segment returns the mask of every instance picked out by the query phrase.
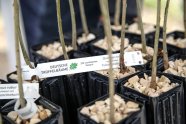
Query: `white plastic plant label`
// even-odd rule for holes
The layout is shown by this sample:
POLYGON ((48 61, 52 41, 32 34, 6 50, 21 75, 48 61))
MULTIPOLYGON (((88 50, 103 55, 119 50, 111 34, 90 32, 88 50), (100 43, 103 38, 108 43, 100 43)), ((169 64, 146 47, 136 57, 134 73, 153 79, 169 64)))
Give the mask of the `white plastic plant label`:
MULTIPOLYGON (((109 62, 108 55, 103 55, 99 56, 87 57, 83 58, 75 59, 59 61, 44 63, 36 65, 38 66, 34 69, 32 69, 28 66, 22 66, 23 68, 22 67, 23 76, 25 80, 29 80, 33 77, 32 76, 36 75, 40 78, 54 77, 56 76, 72 74, 85 72, 101 70, 108 69, 109 67, 109 62)), ((143 60, 142 56, 141 51, 135 51, 133 52, 126 52, 124 56, 125 58, 125 65, 128 66, 142 65, 143 64, 143 60)), ((119 58, 120 54, 118 53, 116 54, 112 54, 113 64, 113 68, 119 68, 119 58)))
POLYGON ((30 119, 32 116, 36 114, 37 110, 37 106, 34 101, 33 99, 26 99, 26 106, 25 107, 20 109, 20 103, 19 98, 16 102, 15 107, 14 105, 14 109, 18 114, 20 118, 26 120, 26 119, 30 119))
MULTIPOLYGON (((17 99, 19 98, 18 85, 19 84, 0 84, 0 99, 17 99)), ((25 83, 23 84, 24 94, 26 99, 34 99, 32 98, 36 99, 40 97, 39 92, 39 84, 37 83, 25 83)))

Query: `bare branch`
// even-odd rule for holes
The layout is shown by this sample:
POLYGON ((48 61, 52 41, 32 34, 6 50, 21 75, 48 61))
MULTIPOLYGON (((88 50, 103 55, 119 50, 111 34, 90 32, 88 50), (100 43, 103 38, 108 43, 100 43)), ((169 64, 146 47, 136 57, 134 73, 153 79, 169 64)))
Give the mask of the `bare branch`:
POLYGON ((18 6, 18 1, 16 0, 14 0, 14 23, 15 29, 14 27, 15 33, 15 37, 16 43, 15 41, 16 53, 16 61, 17 69, 18 79, 19 95, 20 99, 19 97, 21 108, 25 107, 26 103, 25 102, 23 88, 22 76, 21 65, 20 58, 19 43, 19 38, 18 34, 19 36, 18 29, 19 31, 18 26, 19 26, 18 22, 19 20, 18 17, 19 19, 18 13, 19 9, 18 8, 19 4, 18 6))
POLYGON ((74 50, 77 50, 77 42, 76 44, 77 38, 77 34, 76 23, 75 14, 73 2, 72 0, 69 0, 70 9, 72 24, 72 46, 74 50))
POLYGON ((18 17, 18 28, 17 26, 18 32, 18 36, 19 40, 23 55, 25 63, 28 65, 29 65, 30 68, 34 68, 31 63, 30 60, 29 56, 28 55, 23 42, 22 35, 20 27, 20 18, 19 20, 20 15, 19 12, 20 14, 19 9, 20 11, 19 6, 20 5, 18 0, 18 9, 17 13, 18 17))
POLYGON ((146 40, 144 31, 142 19, 141 10, 140 0, 136 0, 137 5, 138 19, 138 24, 140 28, 141 32, 141 36, 142 48, 142 52, 146 54, 147 53, 146 44, 146 40))
POLYGON ((184 8, 183 6, 184 10, 184 22, 185 34, 185 39, 186 37, 186 0, 182 0, 184 1, 184 8))
POLYGON ((124 49, 125 45, 124 47, 125 37, 125 29, 126 15, 126 11, 127 5, 126 4, 126 0, 123 0, 122 15, 122 26, 121 35, 121 39, 120 54, 120 73, 125 73, 127 71, 127 67, 125 66, 124 59, 124 49))
POLYGON ((60 4, 60 0, 56 0, 56 4, 57 14, 57 19, 58 25, 59 35, 61 43, 64 56, 64 59, 66 60, 70 59, 69 58, 66 51, 64 38, 63 33, 62 23, 61 14, 60 4))
POLYGON ((168 12, 170 0, 167 0, 166 5, 164 17, 163 32, 163 54, 164 68, 165 70, 168 69, 169 66, 168 61, 168 54, 167 50, 166 37, 167 22, 168 12))
POLYGON ((108 10, 108 0, 99 0, 100 4, 103 17, 104 23, 105 35, 106 33, 108 44, 108 48, 109 62, 109 66, 110 64, 109 69, 109 89, 110 105, 110 121, 113 122, 114 122, 114 98, 115 90, 113 78, 112 62, 112 48, 111 50, 112 36, 110 22, 110 18, 108 10))
POLYGON ((0 112, 0 124, 3 124, 2 116, 0 112))
POLYGON ((84 4, 83 0, 79 0, 79 4, 81 19, 84 32, 86 35, 86 37, 89 33, 89 30, 88 29, 86 17, 84 8, 84 4))
POLYGON ((157 0, 157 14, 156 29, 155 37, 154 46, 154 52, 152 66, 152 76, 151 83, 150 87, 154 89, 156 88, 156 81, 157 67, 157 60, 158 46, 159 38, 160 24, 161 7, 161 0, 157 0))
POLYGON ((120 13, 121 9, 120 11, 121 7, 120 3, 121 5, 121 0, 116 0, 115 5, 115 11, 114 20, 114 24, 115 26, 119 26, 120 24, 119 20, 120 22, 120 14, 121 12, 120 13))

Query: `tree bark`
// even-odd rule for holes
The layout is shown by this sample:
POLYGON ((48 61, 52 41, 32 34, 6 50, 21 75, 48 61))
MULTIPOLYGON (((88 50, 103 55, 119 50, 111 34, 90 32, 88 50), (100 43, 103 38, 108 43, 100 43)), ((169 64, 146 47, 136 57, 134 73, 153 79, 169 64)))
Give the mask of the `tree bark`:
POLYGON ((152 76, 151 83, 150 87, 154 89, 156 88, 156 82, 157 68, 157 60, 158 46, 159 38, 160 24, 161 7, 161 0, 157 0, 157 13, 156 28, 155 38, 154 45, 154 52, 152 66, 152 74, 151 74, 152 76))
POLYGON ((116 0, 115 5, 115 11, 114 20, 114 24, 115 26, 119 26, 120 24, 120 15, 121 11, 120 13, 121 9, 120 11, 121 7, 120 3, 121 5, 121 0, 116 0))
POLYGON ((167 0, 166 5, 164 17, 163 32, 163 56, 164 68, 165 70, 168 69, 169 66, 168 61, 168 54, 167 50, 166 37, 167 22, 168 12, 170 0, 167 0))
POLYGON ((89 34, 89 30, 88 29, 86 17, 84 8, 84 4, 83 0, 79 0, 79 5, 81 18, 83 29, 84 32, 86 36, 89 34))
POLYGON ((122 26, 121 35, 121 39, 120 54, 120 73, 124 73, 123 74, 127 71, 127 68, 124 62, 124 49, 125 45, 124 47, 125 37, 125 29, 126 15, 126 6, 127 8, 126 4, 127 6, 126 0, 123 0, 122 15, 122 26))
POLYGON ((76 43, 77 39, 77 34, 76 23, 75 14, 73 2, 72 0, 69 0, 70 9, 72 24, 72 46, 74 50, 77 50, 77 41, 76 43))
POLYGON ((142 52, 146 54, 147 53, 146 44, 146 39, 144 31, 142 17, 141 13, 141 9, 140 0, 136 0, 137 5, 138 19, 138 24, 141 31, 141 35, 142 47, 142 52))
POLYGON ((19 97, 21 108, 25 107, 26 103, 24 98, 23 85, 22 76, 21 65, 20 58, 19 43, 19 36, 18 29, 19 31, 18 26, 19 26, 18 22, 19 20, 18 11, 19 11, 18 8, 19 8, 18 1, 16 0, 14 0, 14 23, 15 29, 14 27, 15 33, 15 38, 16 42, 15 40, 16 44, 15 42, 16 52, 16 63, 18 78, 18 83, 19 93, 19 97))
POLYGON ((60 41, 61 43, 64 56, 64 59, 66 60, 70 59, 69 58, 66 51, 64 38, 63 33, 62 24, 61 13, 60 4, 60 0, 56 0, 56 4, 57 14, 57 18, 58 26, 60 41))
POLYGON ((110 105, 110 121, 113 122, 114 122, 114 98, 115 90, 113 78, 112 62, 112 48, 111 50, 112 36, 110 22, 110 18, 108 10, 108 0, 99 0, 102 13, 104 22, 104 26, 106 37, 107 35, 108 47, 109 63, 110 67, 109 65, 109 89, 110 105))

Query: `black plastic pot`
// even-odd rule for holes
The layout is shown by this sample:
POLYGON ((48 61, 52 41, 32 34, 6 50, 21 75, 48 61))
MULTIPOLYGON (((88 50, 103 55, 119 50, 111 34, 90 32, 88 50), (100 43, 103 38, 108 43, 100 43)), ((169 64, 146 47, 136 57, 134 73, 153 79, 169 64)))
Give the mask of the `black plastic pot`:
MULTIPOLYGON (((39 89, 40 95, 41 95, 54 103, 61 106, 63 108, 64 116, 64 122, 67 123, 68 123, 69 119, 69 114, 68 110, 66 97, 67 95, 66 96, 66 91, 64 89, 66 88, 61 89, 62 84, 60 86, 61 81, 60 77, 53 77, 51 78, 47 78, 39 82, 39 86, 40 90, 39 89)), ((17 83, 17 81, 10 78, 10 75, 14 73, 15 75, 16 73, 17 72, 13 72, 9 74, 8 73, 7 78, 8 82, 15 83, 17 83)))
MULTIPOLYGON (((79 50, 86 53, 90 54, 90 48, 91 44, 95 41, 96 38, 97 40, 97 37, 101 34, 98 33, 97 29, 95 29, 91 28, 90 30, 90 34, 91 33, 95 35, 95 38, 95 39, 91 40, 92 41, 88 41, 87 43, 78 44, 77 42, 78 50, 79 50)), ((78 37, 82 37, 83 31, 82 29, 78 29, 77 32, 77 40, 78 38, 78 37)), ((65 34, 69 41, 72 41, 72 35, 70 31, 69 33, 67 33, 65 34)))
MULTIPOLYGON (((152 43, 154 43, 155 35, 155 30, 151 32, 145 34, 147 44, 152 43)), ((141 34, 137 34, 132 32, 130 32, 126 30, 126 31, 125 35, 130 37, 135 40, 141 39, 141 34)), ((164 28, 160 27, 160 32, 159 36, 162 37, 163 29, 164 28)), ((156 28, 155 24, 154 27, 155 28, 156 28)))
MULTIPOLYGON (((146 124, 146 122, 145 109, 143 105, 138 102, 135 102, 141 105, 140 106, 140 110, 131 114, 131 115, 117 123, 115 124, 146 124)), ((96 122, 86 115, 84 115, 81 113, 80 112, 83 107, 91 106, 91 105, 95 104, 95 102, 100 100, 104 100, 109 97, 107 96, 109 95, 104 95, 106 96, 103 96, 97 99, 82 107, 78 109, 78 116, 79 124, 97 124, 97 122, 96 122)), ((124 96, 117 94, 120 96, 126 101, 134 101, 132 100, 131 99, 124 96)))
MULTIPOLYGON (((11 77, 9 76, 13 74, 17 74, 17 73, 15 70, 14 72, 7 74, 6 78, 7 76, 7 80, 8 82, 6 83, 17 83, 17 80, 9 78, 11 77)), ((43 91, 41 87, 42 84, 44 80, 40 80, 42 81, 39 81, 39 94, 43 96, 43 91)), ((45 80, 47 80, 46 78, 45 80)))
MULTIPOLYGON (((165 93, 164 93, 157 97, 150 97, 138 92, 138 91, 135 90, 124 86, 124 82, 125 84, 131 76, 127 78, 126 79, 122 84, 121 89, 122 94, 138 102, 144 103, 146 108, 147 123, 150 124, 183 124, 185 123, 184 118, 185 118, 184 105, 184 94, 183 85, 180 81, 175 79, 169 75, 160 73, 158 73, 157 76, 159 76, 163 75, 167 77, 174 83, 178 83, 179 85, 165 93)), ((145 72, 147 75, 151 75, 151 71, 146 71, 136 74, 140 77, 143 77, 145 72)))
MULTIPOLYGON (((186 91, 186 77, 177 76, 177 75, 170 74, 173 78, 179 80, 183 82, 184 91, 186 91)), ((176 55, 174 55, 170 57, 169 56, 169 61, 175 61, 177 59, 181 59, 186 60, 186 55, 174 54, 176 55)), ((158 70, 162 72, 163 74, 164 70, 163 60, 161 60, 161 62, 158 66, 158 70)), ((186 95, 183 97, 185 97, 184 100, 186 104, 186 95)), ((186 111, 186 106, 185 108, 185 113, 186 111)))
MULTIPOLYGON (((186 55, 186 48, 181 48, 167 43, 167 48, 170 55, 179 54, 181 54, 186 55)), ((167 37, 171 37, 169 36, 174 37, 174 39, 182 38, 183 40, 184 36, 184 32, 178 31, 174 31, 172 32, 168 34, 167 33, 167 37)), ((160 47, 162 48, 163 46, 162 42, 158 42, 160 43, 160 47)))
MULTIPOLYGON (((63 124, 63 120, 62 109, 60 107, 53 103, 43 97, 40 97, 37 101, 36 99, 36 104, 38 105, 42 105, 44 108, 49 109, 52 113, 52 115, 46 119, 42 121, 39 123, 37 124, 63 124)), ((12 100, 14 101, 11 101, 1 108, 1 111, 3 120, 3 124, 15 124, 15 122, 13 122, 9 117, 8 119, 7 115, 9 112, 14 110, 14 105, 16 101, 17 100, 12 100)))
MULTIPOLYGON (((176 54, 174 55, 170 57, 169 56, 169 61, 175 61, 177 59, 181 59, 186 60, 186 55, 176 54)), ((175 77, 175 79, 181 80, 181 81, 185 82, 184 84, 183 82, 183 84, 185 91, 186 91, 185 87, 186 89, 186 78, 186 77, 176 76, 178 75, 169 74, 175 77)), ((161 59, 161 61, 159 63, 158 67, 157 67, 159 71, 163 73, 164 71, 163 59, 161 59)))
MULTIPOLYGON (((109 90, 109 78, 106 76, 96 72, 89 72, 88 75, 88 81, 89 97, 89 102, 94 100, 102 96, 107 94, 109 90)), ((125 78, 129 77, 127 76, 125 77, 124 77, 120 79, 114 79, 115 87, 115 89, 116 93, 120 93, 120 86, 123 81, 124 79, 125 81, 125 78)), ((144 67, 142 66, 137 66, 135 67, 137 71, 141 70, 140 71, 144 69, 144 67)), ((130 75, 135 75, 136 73, 132 74, 130 75)))
MULTIPOLYGON (((48 99, 49 99, 53 102, 59 105, 63 108, 64 114, 64 122, 69 124, 73 124, 77 122, 77 111, 76 113, 77 108, 83 105, 84 104, 88 103, 88 94, 87 73, 78 73, 80 74, 66 75, 55 77, 53 78, 55 79, 48 82, 47 80, 42 86, 44 96, 46 95, 48 99), (75 119, 70 119, 70 117, 73 118, 75 119)), ((70 59, 85 57, 88 57, 89 55, 85 53, 78 51, 70 51, 68 54, 70 59)), ((35 54, 35 59, 37 63, 48 62, 50 61, 63 60, 63 57, 60 57, 54 60, 50 60, 42 56, 38 55, 35 54)))
MULTIPOLYGON (((41 55, 36 52, 36 51, 41 49, 43 45, 47 45, 55 42, 59 42, 59 39, 58 38, 54 38, 45 42, 31 47, 30 52, 31 50, 32 57, 34 61, 36 64, 39 63, 49 62, 53 61, 62 60, 64 59, 64 55, 62 55, 57 58, 53 59, 49 59, 44 56, 41 55)), ((68 46, 72 45, 71 44, 71 40, 67 38, 65 38, 65 44, 68 46)), ((70 50, 67 54, 70 56, 72 56, 73 50, 71 52, 70 50)))
MULTIPOLYGON (((94 45, 93 44, 98 41, 105 38, 103 37, 105 36, 100 36, 96 39, 95 40, 92 44, 90 50, 91 48, 91 55, 95 56, 98 55, 103 55, 107 54, 107 50, 101 48, 94 45)), ((133 37, 133 34, 127 34, 129 35, 125 37, 128 38, 129 42, 129 44, 141 43, 141 38, 135 39, 131 38, 133 37)), ((114 51, 113 53, 119 53, 120 51, 119 49, 118 51, 114 51)), ((114 36, 118 36, 119 37, 122 35, 118 34, 116 35, 112 35, 114 36)))
MULTIPOLYGON (((103 34, 100 36, 104 36, 104 31, 103 22, 101 21, 100 20, 97 24, 97 29, 100 34, 103 34)), ((134 21, 133 19, 127 19, 126 22, 127 25, 129 25, 135 22, 134 21)), ((117 35, 121 33, 121 31, 118 31, 111 29, 113 35, 117 35)), ((114 23, 114 18, 111 18, 111 25, 115 24, 114 23)), ((121 21, 120 19, 120 23, 121 25, 121 21)), ((126 28, 127 28, 127 27, 126 26, 126 28)))

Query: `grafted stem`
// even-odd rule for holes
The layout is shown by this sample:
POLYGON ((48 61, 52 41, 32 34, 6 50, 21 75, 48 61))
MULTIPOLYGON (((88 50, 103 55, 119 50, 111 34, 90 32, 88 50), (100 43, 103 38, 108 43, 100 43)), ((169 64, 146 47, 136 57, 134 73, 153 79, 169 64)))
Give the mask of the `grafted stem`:
POLYGON ((76 44, 77 38, 77 34, 76 23, 75 14, 73 2, 72 0, 69 0, 70 9, 72 24, 72 46, 74 50, 77 50, 77 42, 76 44))
POLYGON ((184 30, 185 34, 185 39, 186 37, 186 0, 182 0, 184 1, 184 8, 183 6, 184 10, 184 28, 185 32, 184 30))
POLYGON ((21 65, 20 58, 19 43, 19 36, 18 29, 19 31, 18 27, 19 25, 19 21, 18 10, 19 12, 18 7, 19 5, 17 0, 14 0, 14 25, 15 35, 15 39, 16 55, 16 63, 18 78, 18 83, 19 93, 19 97, 21 108, 25 107, 26 103, 25 102, 23 88, 22 76, 21 65))
POLYGON ((22 35, 20 27, 20 18, 19 20, 20 15, 19 12, 20 14, 19 9, 20 11, 19 6, 20 5, 18 0, 18 8, 17 12, 18 18, 18 26, 17 24, 18 27, 17 28, 18 36, 21 48, 23 54, 24 60, 27 65, 29 65, 30 68, 34 68, 31 63, 30 60, 30 59, 26 50, 23 42, 22 35))
POLYGON ((167 22, 167 21, 169 6, 170 0, 167 0, 166 5, 164 17, 163 32, 163 56, 164 68, 165 70, 168 69, 169 66, 168 61, 168 54, 167 50, 166 37, 167 22))
POLYGON ((85 13, 84 4, 83 0, 79 0, 79 5, 81 18, 83 29, 84 32, 86 36, 89 34, 89 30, 88 29, 86 17, 85 13))
POLYGON ((112 62, 112 48, 111 50, 112 36, 110 22, 110 18, 108 10, 108 0, 99 0, 102 14, 103 15, 104 25, 105 33, 107 37, 108 47, 109 63, 110 67, 109 65, 109 89, 110 105, 110 120, 112 124, 114 121, 114 98, 115 90, 113 78, 112 62))
POLYGON ((2 116, 0 112, 0 124, 3 124, 2 116))
POLYGON ((138 24, 141 31, 141 36, 142 48, 142 52, 146 54, 147 53, 146 44, 146 39, 144 31, 142 18, 141 11, 141 7, 140 0, 136 0, 137 5, 138 19, 138 24))
POLYGON ((115 26, 119 26, 120 24, 120 15, 121 11, 120 13, 121 9, 121 5, 119 4, 121 4, 121 0, 116 0, 115 5, 115 11, 114 20, 114 24, 115 26))
POLYGON ((157 0, 157 13, 156 28, 155 38, 154 45, 154 52, 152 66, 152 75, 151 73, 152 77, 151 79, 151 83, 150 87, 154 89, 156 88, 156 82, 157 68, 157 59, 158 47, 159 37, 160 23, 161 6, 161 0, 157 0))
POLYGON ((69 58, 66 51, 64 38, 62 24, 61 13, 60 4, 60 0, 56 0, 56 6, 57 12, 57 16, 58 28, 60 40, 61 43, 64 56, 64 59, 66 60, 70 59, 69 58))
POLYGON ((126 4, 126 0, 123 0, 122 4, 123 2, 122 13, 122 26, 121 35, 121 39, 120 54, 120 73, 125 73, 127 71, 127 67, 125 66, 124 59, 124 49, 125 45, 124 47, 125 37, 125 29, 126 15, 126 6, 127 8, 126 4))

